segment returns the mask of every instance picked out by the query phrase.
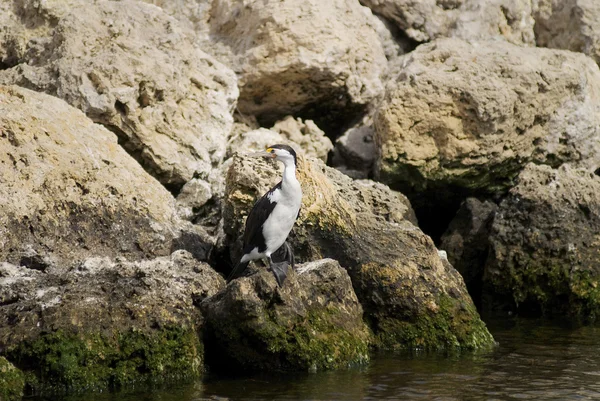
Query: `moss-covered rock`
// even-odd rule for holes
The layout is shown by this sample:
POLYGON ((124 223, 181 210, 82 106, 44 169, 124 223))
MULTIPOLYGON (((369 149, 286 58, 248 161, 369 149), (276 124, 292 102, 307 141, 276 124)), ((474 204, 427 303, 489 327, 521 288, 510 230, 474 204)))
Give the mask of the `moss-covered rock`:
POLYGON ((171 256, 143 262, 114 262, 104 258, 89 259, 77 267, 60 272, 44 272, 0 263, 0 348, 11 362, 26 373, 27 384, 36 392, 45 391, 69 392, 126 385, 140 381, 197 376, 203 371, 203 348, 199 338, 202 322, 201 316, 196 306, 206 297, 212 295, 224 286, 224 280, 206 264, 197 261, 186 251, 176 251, 171 256))
POLYGON ((0 401, 16 401, 22 399, 25 383, 24 374, 7 360, 3 357, 0 357, 0 401))
POLYGON ((168 325, 150 330, 139 330, 115 331, 113 335, 99 332, 77 333, 73 331, 67 332, 61 330, 42 334, 34 340, 25 341, 8 351, 7 356, 25 371, 29 373, 28 384, 36 392, 76 392, 119 387, 147 381, 160 382, 168 380, 189 378, 199 376, 203 369, 203 349, 199 339, 196 327, 168 325))
MULTIPOLYGON (((366 321, 375 334, 375 345, 386 348, 421 346, 429 348, 456 346, 471 348, 493 343, 493 339, 482 322, 466 290, 463 280, 453 267, 444 263, 431 239, 412 223, 414 215, 404 196, 372 181, 355 181, 315 160, 304 159, 299 162, 298 176, 304 193, 301 213, 289 239, 298 260, 307 261, 327 257, 338 260, 348 271, 358 298, 363 306, 366 321)), ((236 240, 242 231, 243 216, 251 207, 256 197, 277 181, 276 171, 253 159, 238 157, 233 160, 227 180, 225 215, 225 231, 236 240)))
POLYGON ((229 284, 225 290, 204 301, 202 306, 206 317, 207 331, 207 352, 211 365, 219 368, 253 370, 292 370, 311 371, 342 368, 368 361, 369 331, 362 319, 362 309, 352 288, 352 284, 345 270, 335 261, 328 259, 301 265, 296 272, 290 271, 284 287, 279 289, 272 273, 261 267, 256 274, 235 280, 229 284))
POLYGON ((484 303, 489 308, 505 308, 527 314, 569 316, 576 319, 595 320, 600 314, 600 204, 600 178, 591 172, 566 166, 556 169, 531 164, 520 174, 518 183, 501 203, 494 219, 490 237, 490 251, 484 273, 484 303))

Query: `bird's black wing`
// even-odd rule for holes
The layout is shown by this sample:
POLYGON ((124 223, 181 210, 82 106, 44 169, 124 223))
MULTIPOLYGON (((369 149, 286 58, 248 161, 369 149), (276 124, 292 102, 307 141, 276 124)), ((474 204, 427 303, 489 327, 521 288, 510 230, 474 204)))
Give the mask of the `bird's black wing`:
POLYGON ((262 226, 272 212, 278 202, 273 202, 268 198, 274 191, 281 188, 282 183, 280 182, 257 201, 250 212, 246 220, 245 230, 243 238, 244 244, 244 254, 251 252, 256 247, 258 247, 258 251, 262 252, 266 250, 266 246, 265 239, 262 232, 262 226))

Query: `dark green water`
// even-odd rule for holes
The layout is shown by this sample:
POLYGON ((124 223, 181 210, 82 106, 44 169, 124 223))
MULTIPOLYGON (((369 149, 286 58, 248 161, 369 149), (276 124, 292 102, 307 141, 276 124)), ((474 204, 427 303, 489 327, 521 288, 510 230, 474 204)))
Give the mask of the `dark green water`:
POLYGON ((600 327, 568 327, 532 320, 490 321, 489 327, 499 344, 494 350, 483 353, 444 354, 416 352, 396 354, 374 354, 371 364, 360 369, 312 374, 277 374, 238 378, 208 377, 204 381, 150 391, 109 394, 96 394, 66 398, 69 401, 174 401, 229 400, 506 400, 600 400, 600 327))

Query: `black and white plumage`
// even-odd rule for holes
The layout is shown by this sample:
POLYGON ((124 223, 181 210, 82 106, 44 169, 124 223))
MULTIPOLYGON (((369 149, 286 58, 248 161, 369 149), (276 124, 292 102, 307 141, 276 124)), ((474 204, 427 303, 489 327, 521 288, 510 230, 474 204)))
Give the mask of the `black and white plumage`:
POLYGON ((250 261, 259 259, 266 258, 279 286, 282 286, 287 274, 288 261, 274 263, 271 257, 282 246, 285 255, 290 256, 293 265, 293 253, 286 240, 298 216, 301 207, 302 193, 301 187, 296 177, 297 158, 295 151, 288 145, 273 145, 265 151, 252 154, 250 156, 264 157, 277 160, 284 164, 284 170, 282 180, 257 201, 247 217, 243 240, 244 244, 242 257, 229 276, 228 281, 238 277, 246 268, 250 261))

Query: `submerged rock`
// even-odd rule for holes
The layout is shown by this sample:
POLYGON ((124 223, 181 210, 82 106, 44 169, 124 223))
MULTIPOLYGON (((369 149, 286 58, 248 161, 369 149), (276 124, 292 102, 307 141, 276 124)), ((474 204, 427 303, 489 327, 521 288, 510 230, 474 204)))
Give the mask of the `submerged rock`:
POLYGON ((163 184, 176 190, 196 175, 205 178, 224 157, 227 138, 233 122, 232 113, 238 94, 235 73, 198 48, 193 32, 185 29, 173 18, 165 14, 160 8, 134 1, 93 1, 77 0, 34 2, 27 0, 14 0, 3 17, 12 23, 5 28, 0 24, 0 48, 11 55, 10 68, 0 68, 0 83, 20 85, 60 97, 98 123, 102 124, 117 134, 123 147, 163 184))
POLYGON ((205 298, 214 294, 224 286, 224 280, 206 264, 197 261, 186 251, 178 251, 169 256, 141 262, 112 261, 107 258, 91 258, 64 273, 48 273, 4 263, 0 265, 0 348, 5 356, 18 367, 28 373, 28 384, 36 391, 80 391, 84 389, 99 389, 132 384, 150 379, 157 381, 173 378, 198 376, 203 370, 203 347, 198 335, 202 323, 201 316, 196 306, 205 298))
POLYGON ((377 171, 382 181, 408 194, 430 192, 431 199, 441 192, 448 196, 505 193, 513 184, 513 180, 529 161, 556 166, 565 163, 594 170, 600 165, 600 71, 595 63, 584 55, 564 51, 521 47, 504 42, 466 42, 455 39, 443 39, 419 47, 405 58, 405 65, 388 87, 385 99, 378 109, 375 124, 379 158, 377 171))
MULTIPOLYGON (((410 347, 442 348, 455 346, 474 348, 491 344, 493 340, 477 313, 460 276, 452 267, 443 264, 431 239, 410 221, 416 219, 405 196, 390 190, 386 186, 366 181, 355 181, 315 160, 301 159, 298 174, 304 192, 303 203, 299 218, 289 239, 298 260, 307 261, 328 257, 336 259, 347 269, 358 297, 365 311, 365 318, 375 335, 374 345, 387 348, 410 347)), ((276 182, 278 173, 275 168, 266 166, 263 161, 239 157, 234 159, 228 174, 225 213, 225 230, 236 242, 232 241, 234 258, 239 252, 240 242, 238 237, 242 231, 244 217, 253 205, 254 200, 276 182)))
POLYGON ((600 178, 589 171, 562 166, 558 169, 530 164, 520 175, 517 184, 500 205, 493 223, 490 239, 491 249, 485 269, 484 290, 491 306, 504 306, 527 314, 567 316, 584 320, 593 320, 600 315, 600 251, 600 178))
POLYGON ((12 365, 8 360, 1 356, 0 357, 0 400, 5 401, 18 401, 22 399, 25 385, 25 381, 23 373, 12 365))
POLYGON ((362 309, 352 288, 352 284, 346 271, 334 260, 326 259, 299 265, 295 272, 290 269, 285 285, 280 288, 271 272, 262 266, 251 275, 231 281, 224 290, 203 302, 202 309, 206 319, 208 337, 207 342, 208 359, 212 356, 212 365, 230 370, 234 369, 257 370, 297 370, 312 371, 341 368, 368 361, 369 331, 362 319, 362 309))

